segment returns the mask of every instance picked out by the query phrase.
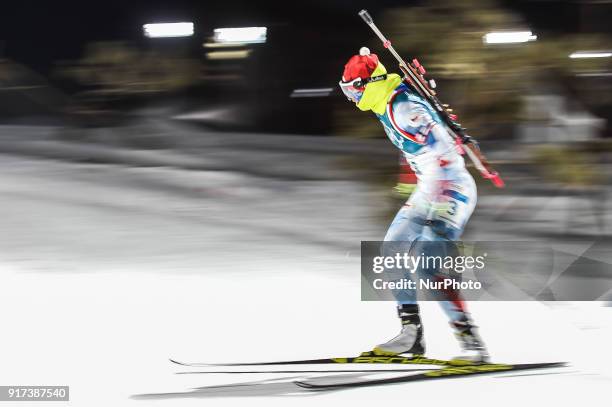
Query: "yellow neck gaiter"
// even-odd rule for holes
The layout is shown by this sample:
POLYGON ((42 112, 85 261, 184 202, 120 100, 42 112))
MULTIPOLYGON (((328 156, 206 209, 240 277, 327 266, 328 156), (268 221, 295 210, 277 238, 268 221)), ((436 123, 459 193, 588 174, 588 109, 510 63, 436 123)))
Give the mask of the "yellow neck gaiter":
MULTIPOLYGON (((363 111, 371 110, 376 113, 382 115, 386 109, 386 105, 394 90, 402 81, 401 77, 396 74, 388 74, 386 80, 382 81, 374 82, 367 84, 361 99, 357 105, 358 108, 363 111)), ((371 76, 376 76, 386 74, 386 70, 382 63, 379 63, 371 76)))

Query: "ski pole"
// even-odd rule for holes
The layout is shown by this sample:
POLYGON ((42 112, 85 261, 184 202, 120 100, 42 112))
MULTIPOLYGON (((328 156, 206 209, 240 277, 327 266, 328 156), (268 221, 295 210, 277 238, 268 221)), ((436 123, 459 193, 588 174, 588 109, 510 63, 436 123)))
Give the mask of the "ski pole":
POLYGON ((416 58, 410 64, 406 63, 393 47, 391 43, 378 28, 369 13, 364 9, 359 12, 359 15, 378 37, 382 42, 384 47, 388 49, 398 62, 400 69, 404 74, 404 78, 413 89, 432 104, 444 120, 447 128, 464 151, 484 178, 490 179, 495 186, 499 188, 504 187, 504 183, 500 176, 490 165, 478 147, 477 143, 466 133, 465 129, 456 121, 457 116, 451 113, 448 105, 443 105, 436 96, 436 92, 432 89, 436 86, 433 79, 428 82, 423 75, 427 72, 416 58))

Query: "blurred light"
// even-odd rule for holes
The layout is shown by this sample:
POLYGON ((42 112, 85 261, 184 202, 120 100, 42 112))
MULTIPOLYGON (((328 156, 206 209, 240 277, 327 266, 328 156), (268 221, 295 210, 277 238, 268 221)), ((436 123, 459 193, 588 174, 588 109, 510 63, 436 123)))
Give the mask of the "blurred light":
POLYGON ((214 30, 214 41, 220 43, 241 43, 245 44, 260 43, 265 43, 267 38, 267 27, 243 27, 241 28, 218 28, 214 30))
POLYGON ((492 32, 488 33, 483 36, 483 41, 488 44, 501 44, 522 43, 536 40, 537 36, 530 31, 505 31, 503 32, 492 32))
POLYGON ((582 58, 601 58, 612 57, 612 52, 608 51, 576 51, 569 55, 569 58, 575 59, 582 58))
POLYGON ((245 45, 245 44, 241 42, 231 43, 224 43, 206 42, 201 45, 205 48, 226 48, 241 47, 245 45))
POLYGON ((584 73, 580 73, 576 74, 576 76, 585 77, 608 77, 612 76, 612 72, 588 72, 584 73))
POLYGON ((233 111, 229 108, 218 108, 216 109, 199 111, 181 114, 173 116, 174 119, 185 120, 199 120, 212 121, 221 119, 225 117, 231 117, 235 120, 235 115, 233 111))
POLYGON ((177 37, 181 37, 192 36, 194 33, 194 27, 193 23, 189 22, 180 22, 178 23, 157 23, 147 24, 143 25, 144 35, 150 38, 177 37))
POLYGON ((249 56, 251 50, 238 50, 234 51, 212 51, 207 54, 207 59, 212 60, 243 59, 249 56))
POLYGON ((310 97, 328 97, 333 90, 333 88, 313 88, 311 89, 297 89, 293 90, 290 96, 291 98, 310 97))

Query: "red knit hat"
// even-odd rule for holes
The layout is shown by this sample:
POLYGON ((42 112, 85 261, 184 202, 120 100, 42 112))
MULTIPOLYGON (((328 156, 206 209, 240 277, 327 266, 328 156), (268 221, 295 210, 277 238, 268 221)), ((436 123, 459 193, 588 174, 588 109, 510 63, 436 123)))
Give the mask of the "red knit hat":
POLYGON ((341 81, 347 82, 359 78, 365 79, 370 77, 378 65, 379 64, 379 60, 376 54, 371 54, 369 48, 363 47, 359 50, 359 55, 355 55, 349 59, 345 66, 341 81))

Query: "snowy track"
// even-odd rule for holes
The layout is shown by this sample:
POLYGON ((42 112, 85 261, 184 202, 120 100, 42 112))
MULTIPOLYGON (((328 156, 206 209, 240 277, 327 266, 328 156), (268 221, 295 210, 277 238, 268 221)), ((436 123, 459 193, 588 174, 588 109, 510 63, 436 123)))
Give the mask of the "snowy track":
MULTIPOLYGON (((1 227, 4 235, 0 241, 0 305, 4 324, 0 384, 51 384, 71 386, 71 406, 168 405, 310 405, 315 401, 364 405, 386 401, 432 407, 445 403, 474 406, 571 405, 609 398, 612 327, 612 309, 593 304, 475 303, 470 305, 495 360, 502 362, 568 361, 571 365, 550 376, 531 372, 340 391, 313 393, 291 384, 292 380, 326 374, 174 374, 192 371, 168 363, 168 358, 217 362, 275 360, 355 355, 397 332, 393 304, 359 301, 359 241, 378 238, 383 228, 374 218, 376 198, 368 189, 351 181, 291 182, 240 177, 230 173, 186 172, 166 169, 74 164, 0 156, 1 227)), ((426 337, 430 355, 445 359, 458 349, 436 303, 423 304, 426 337)), ((481 220, 477 230, 487 229, 487 220, 481 220)))

